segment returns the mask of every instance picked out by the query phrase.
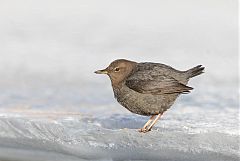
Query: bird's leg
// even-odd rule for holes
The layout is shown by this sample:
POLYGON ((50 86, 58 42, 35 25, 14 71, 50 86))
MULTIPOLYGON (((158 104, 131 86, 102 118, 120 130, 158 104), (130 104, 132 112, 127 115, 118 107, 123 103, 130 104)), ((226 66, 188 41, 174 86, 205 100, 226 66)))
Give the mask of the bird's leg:
POLYGON ((151 116, 150 118, 144 126, 143 129, 147 129, 146 128, 150 123, 151 122, 153 121, 156 115, 151 116))
POLYGON ((146 127, 152 122, 156 115, 152 115, 148 121, 147 121, 143 127, 144 128, 139 129, 139 132, 143 132, 146 131, 146 127))
POLYGON ((146 128, 143 132, 147 132, 151 130, 151 129, 157 121, 162 115, 162 113, 161 113, 159 114, 158 114, 154 121, 151 123, 151 125, 146 128))

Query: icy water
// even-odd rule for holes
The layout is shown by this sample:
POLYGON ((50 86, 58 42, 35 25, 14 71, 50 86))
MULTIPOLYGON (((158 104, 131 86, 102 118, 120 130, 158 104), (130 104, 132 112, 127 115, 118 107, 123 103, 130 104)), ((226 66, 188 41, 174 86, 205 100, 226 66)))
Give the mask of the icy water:
MULTIPOLYGON (((81 92, 70 100, 68 101, 77 103, 70 108, 61 107, 59 105, 42 108, 41 101, 30 107, 15 108, 11 107, 5 108, 1 107, 0 120, 0 160, 23 161, 27 161, 60 160, 64 161, 87 160, 133 160, 145 160, 184 161, 191 160, 232 161, 239 160, 239 115, 236 89, 224 87, 220 90, 215 87, 204 90, 202 86, 198 85, 199 90, 196 90, 190 94, 181 96, 175 104, 162 118, 156 125, 151 132, 144 134, 137 132, 137 129, 141 127, 147 121, 148 117, 139 116, 132 114, 113 101, 113 95, 103 93, 102 96, 109 97, 109 103, 105 100, 101 101, 97 104, 92 101, 86 100, 84 105, 78 105, 76 99, 81 96, 81 92)), ((19 98, 15 98, 7 97, 18 104, 19 98)), ((51 97, 52 102, 57 98, 51 97)), ((60 91, 57 95, 63 95, 60 91)), ((42 95, 43 98, 48 96, 42 95)), ((9 101, 5 98, 5 102, 9 101)), ((57 103, 63 104, 61 101, 57 103)))

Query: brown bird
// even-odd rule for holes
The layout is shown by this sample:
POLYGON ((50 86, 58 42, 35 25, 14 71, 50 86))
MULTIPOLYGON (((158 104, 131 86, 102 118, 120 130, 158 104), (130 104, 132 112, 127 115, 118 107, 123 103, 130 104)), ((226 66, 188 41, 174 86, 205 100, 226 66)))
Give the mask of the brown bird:
POLYGON ((184 71, 180 71, 173 68, 167 65, 162 64, 158 63, 153 63, 149 62, 139 63, 123 59, 119 59, 114 61, 105 69, 96 71, 95 74, 107 74, 110 78, 114 94, 115 97, 120 104, 133 113, 146 116, 151 116, 145 125, 138 131, 142 132, 146 132, 150 131, 153 126, 156 122, 163 114, 164 112, 172 106, 178 96, 183 93, 189 93, 193 88, 186 85, 190 78, 194 77, 203 73, 204 68, 200 65, 188 70, 184 71))

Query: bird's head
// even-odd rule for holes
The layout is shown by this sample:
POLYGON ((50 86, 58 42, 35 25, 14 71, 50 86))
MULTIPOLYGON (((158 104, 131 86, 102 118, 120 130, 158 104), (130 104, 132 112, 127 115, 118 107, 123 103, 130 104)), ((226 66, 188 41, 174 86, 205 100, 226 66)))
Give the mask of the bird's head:
POLYGON ((114 61, 105 69, 101 70, 98 70, 94 72, 97 74, 107 74, 110 78, 113 86, 117 86, 129 76, 134 69, 137 63, 135 62, 123 59, 119 59, 114 61))

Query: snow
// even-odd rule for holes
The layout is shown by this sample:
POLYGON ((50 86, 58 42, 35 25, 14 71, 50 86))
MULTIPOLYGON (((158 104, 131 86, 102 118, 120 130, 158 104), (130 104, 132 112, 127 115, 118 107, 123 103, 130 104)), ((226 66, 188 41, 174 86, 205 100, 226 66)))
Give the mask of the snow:
MULTIPOLYGON (((236 134, 232 134, 204 130, 198 131, 191 124, 183 125, 188 128, 174 128, 171 126, 179 126, 174 124, 172 120, 164 119, 158 125, 151 133, 145 134, 138 133, 132 124, 136 122, 141 126, 142 120, 139 118, 135 118, 132 116, 125 116, 117 121, 129 119, 129 124, 128 129, 117 129, 120 127, 112 125, 111 128, 107 127, 99 126, 94 122, 88 120, 94 120, 94 118, 78 118, 78 120, 72 121, 61 119, 56 122, 52 121, 46 121, 46 118, 30 119, 25 117, 1 118, 1 157, 7 151, 10 153, 15 153, 15 151, 26 151, 26 153, 33 153, 37 152, 42 153, 42 157, 50 152, 56 155, 61 154, 58 159, 61 160, 75 160, 70 158, 73 156, 79 159, 94 160, 102 159, 125 160, 156 160, 157 157, 160 160, 202 160, 205 158, 211 160, 236 160, 239 156, 239 146, 238 141, 240 137, 236 134)), ((14 159, 15 156, 9 155, 8 158, 14 159)), ((19 160, 24 158, 18 156, 19 160)), ((50 155, 48 159, 52 160, 50 155)), ((97 122, 103 124, 99 121, 95 121, 97 122)), ((212 128, 210 125, 208 129, 212 128)), ((198 130, 202 129, 200 126, 198 130)))
POLYGON ((148 4, 144 1, 122 1, 116 2, 105 0, 101 1, 67 1, 44 0, 40 2, 26 1, 0 2, 0 65, 0 160, 17 161, 74 161, 78 160, 109 161, 118 161, 122 160, 131 161, 149 160, 178 161, 206 160, 211 161, 239 161, 240 130, 239 119, 239 96, 237 26, 237 1, 221 1, 215 0, 191 1, 152 1, 148 4), (109 78, 103 76, 95 75, 94 71, 105 67, 113 60, 119 58, 125 58, 137 61, 148 61, 165 63, 181 70, 185 70, 202 63, 206 68, 206 72, 202 75, 192 79, 188 85, 195 88, 191 93, 180 96, 173 106, 163 116, 149 133, 144 134, 137 132, 149 118, 130 113, 114 100, 109 78))
MULTIPOLYGON (((111 160, 186 160, 221 160, 238 160, 240 156, 239 153, 239 115, 237 102, 231 106, 225 106, 224 101, 230 100, 220 93, 216 94, 217 88, 213 93, 199 90, 198 95, 192 93, 193 96, 183 95, 169 111, 167 111, 151 132, 144 134, 138 132, 137 129, 141 127, 147 121, 148 117, 133 115, 118 104, 101 106, 78 106, 78 112, 72 112, 64 111, 63 107, 60 112, 57 107, 55 112, 50 112, 46 109, 42 110, 36 110, 28 109, 24 111, 2 109, 0 116, 0 159, 6 158, 10 160, 36 160, 111 160), (196 104, 195 100, 197 96, 201 97, 201 104, 196 104), (222 99, 222 102, 217 103, 214 99, 222 99), (208 98, 204 98, 204 93, 208 93, 208 98), (112 108, 117 108, 120 110, 113 112, 112 108)), ((231 99, 237 101, 237 97, 231 99)))

